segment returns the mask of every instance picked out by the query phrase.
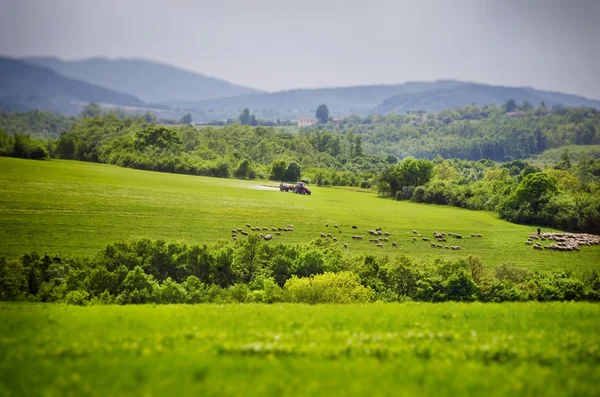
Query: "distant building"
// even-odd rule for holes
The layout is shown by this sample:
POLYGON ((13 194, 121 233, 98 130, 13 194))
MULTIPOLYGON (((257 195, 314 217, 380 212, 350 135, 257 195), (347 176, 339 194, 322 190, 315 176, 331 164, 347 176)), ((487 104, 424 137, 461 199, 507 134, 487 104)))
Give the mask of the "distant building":
POLYGON ((297 124, 300 127, 308 127, 316 125, 316 121, 310 118, 305 118, 307 117, 298 119, 297 124))
POLYGON ((522 115, 522 113, 518 111, 512 111, 514 112, 510 112, 506 113, 507 116, 512 117, 521 117, 522 115))

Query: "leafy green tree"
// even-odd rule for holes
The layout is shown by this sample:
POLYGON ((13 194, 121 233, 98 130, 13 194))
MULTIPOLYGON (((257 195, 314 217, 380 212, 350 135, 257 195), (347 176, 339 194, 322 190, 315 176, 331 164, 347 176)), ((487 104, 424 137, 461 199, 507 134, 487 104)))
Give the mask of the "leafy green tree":
POLYGON ((363 156, 362 140, 362 136, 358 135, 356 135, 354 139, 354 149, 353 156, 356 157, 354 158, 363 156))
POLYGON ((97 104, 92 102, 85 106, 81 112, 80 111, 79 117, 83 118, 88 117, 94 117, 102 115, 102 111, 101 107, 97 104))
POLYGON ((301 169, 299 165, 294 162, 291 162, 287 167, 285 173, 285 180, 290 181, 297 181, 300 179, 301 175, 301 169))
POLYGON ((188 113, 181 118, 180 123, 183 124, 188 125, 192 123, 192 118, 191 114, 188 113))
POLYGON ((320 104, 316 111, 316 117, 319 122, 324 124, 328 122, 329 118, 329 111, 328 107, 324 104, 320 104))
POLYGON ((515 111, 517 109, 517 105, 514 99, 510 98, 504 105, 504 108, 507 113, 515 111))
POLYGON ((240 163, 238 167, 234 172, 234 176, 239 179, 253 179, 254 173, 252 169, 251 162, 247 159, 243 159, 240 163))
POLYGON ((273 180, 277 181, 281 181, 285 180, 286 171, 287 169, 287 165, 285 161, 281 160, 277 160, 273 162, 271 166, 270 179, 273 180))
POLYGON ((248 108, 245 108, 239 116, 239 120, 242 125, 250 125, 250 113, 248 108))
POLYGON ((525 111, 529 111, 533 109, 533 107, 529 101, 528 100, 524 100, 521 106, 521 110, 525 111))
POLYGON ((141 150, 150 147, 154 147, 164 149, 172 148, 182 143, 177 131, 161 126, 157 126, 151 125, 144 129, 137 132, 135 138, 134 145, 136 149, 141 150))

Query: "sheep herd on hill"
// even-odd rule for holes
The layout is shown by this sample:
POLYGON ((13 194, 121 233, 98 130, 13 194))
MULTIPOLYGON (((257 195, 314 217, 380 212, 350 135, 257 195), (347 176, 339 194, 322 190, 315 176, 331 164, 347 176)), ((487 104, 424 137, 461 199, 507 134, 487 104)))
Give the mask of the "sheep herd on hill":
POLYGON ((600 245, 600 236, 584 233, 558 233, 546 232, 548 233, 531 234, 526 242, 527 245, 532 245, 534 250, 544 251, 544 249, 564 252, 567 251, 579 251, 579 246, 583 246, 600 245), (545 246, 541 245, 543 241, 552 241, 553 243, 545 246))
MULTIPOLYGON (((253 227, 248 222, 245 227, 253 232, 258 232, 258 236, 265 241, 273 240, 275 236, 281 236, 281 232, 294 232, 294 226, 290 224, 285 227, 253 227), (272 233, 261 233, 270 231, 272 233)), ((461 234, 449 232, 449 233, 434 231, 433 238, 435 242, 431 242, 431 248, 438 249, 443 249, 455 251, 461 250, 461 246, 457 245, 443 245, 439 243, 446 243, 448 238, 463 239, 461 234)), ((373 237, 367 241, 374 244, 378 248, 385 248, 384 243, 391 243, 392 247, 396 248, 400 245, 395 241, 389 241, 392 234, 388 231, 383 231, 381 227, 376 227, 373 229, 367 229, 366 232, 373 237)), ((239 236, 248 236, 250 233, 242 228, 231 229, 232 240, 237 240, 239 236)), ((320 233, 319 237, 323 239, 331 239, 336 243, 340 240, 331 233, 320 233)), ((412 234, 422 238, 420 239, 425 242, 430 242, 431 238, 422 236, 418 231, 413 230, 412 234)), ((363 240, 365 236, 354 234, 350 236, 352 240, 363 240)), ((338 234, 342 234, 342 228, 338 225, 334 223, 333 228, 338 230, 338 234)), ((472 233, 470 238, 481 238, 482 234, 472 233)), ((417 237, 412 236, 411 239, 414 244, 417 240, 417 237)), ((352 224, 352 229, 358 229, 358 226, 352 224)), ((349 244, 344 242, 344 248, 348 248, 349 244)), ((329 223, 324 226, 329 227, 329 223)), ((411 234, 411 231, 406 234, 411 234)))
MULTIPOLYGON (((287 227, 281 228, 271 227, 271 231, 274 232, 275 236, 280 236, 282 232, 294 232, 293 225, 289 224, 287 227)), ((238 235, 248 236, 249 232, 243 230, 243 228, 237 228, 231 230, 233 241, 237 240, 238 235)), ((266 227, 252 227, 251 224, 246 224, 246 227, 255 232, 267 231, 270 229, 266 227)), ((274 237, 272 233, 267 234, 259 233, 258 236, 266 241, 272 240, 274 237)))

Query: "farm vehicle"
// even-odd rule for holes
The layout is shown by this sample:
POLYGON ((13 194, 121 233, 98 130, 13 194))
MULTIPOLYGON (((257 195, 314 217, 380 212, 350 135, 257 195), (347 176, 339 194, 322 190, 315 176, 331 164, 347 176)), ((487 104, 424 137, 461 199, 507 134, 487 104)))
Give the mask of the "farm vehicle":
POLYGON ((281 183, 279 187, 281 192, 282 191, 288 192, 291 191, 297 194, 304 194, 311 195, 311 193, 310 189, 306 186, 304 182, 297 182, 295 185, 286 183, 281 183))

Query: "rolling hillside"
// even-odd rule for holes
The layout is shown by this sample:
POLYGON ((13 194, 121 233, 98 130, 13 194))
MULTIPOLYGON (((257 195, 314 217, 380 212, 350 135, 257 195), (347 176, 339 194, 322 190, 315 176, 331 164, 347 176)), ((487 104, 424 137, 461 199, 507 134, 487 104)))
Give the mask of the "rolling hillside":
POLYGON ((250 88, 232 84, 223 80, 180 69, 173 66, 145 60, 133 59, 115 59, 95 58, 78 61, 64 61, 57 58, 25 58, 25 62, 49 68, 65 76, 82 80, 112 89, 130 93, 149 103, 166 103, 179 100, 186 101, 235 96, 249 94, 260 93, 260 91, 250 88))
POLYGON ((535 251, 524 242, 534 228, 502 221, 494 213, 382 199, 372 193, 311 186, 312 196, 299 196, 263 186, 272 182, 234 180, 142 171, 99 164, 60 160, 41 162, 0 157, 0 243, 0 257, 14 258, 31 251, 80 255, 93 255, 108 244, 139 237, 211 244, 221 239, 231 240, 231 228, 244 227, 245 223, 265 227, 294 225, 294 232, 277 236, 273 243, 307 243, 319 237, 320 233, 334 233, 341 244, 347 243, 349 254, 401 254, 425 260, 450 259, 473 254, 481 257, 485 264, 492 266, 509 263, 545 271, 599 269, 598 257, 600 246, 583 247, 580 252, 535 251), (461 239, 462 251, 435 250, 425 241, 411 242, 413 228, 425 236, 431 236, 434 230, 452 231, 466 236, 474 232, 483 233, 483 239, 461 239), (368 242, 368 230, 378 225, 391 233, 391 238, 398 243, 397 249, 388 244, 383 250, 368 242), (365 234, 367 239, 359 241, 351 239, 352 234, 365 234), (340 224, 337 233, 332 224, 340 224))
POLYGON ((582 106, 600 108, 600 101, 563 93, 538 90, 527 87, 511 87, 493 86, 481 84, 462 83, 448 88, 441 88, 420 92, 406 92, 387 99, 378 107, 378 113, 385 114, 395 111, 402 113, 407 111, 424 110, 431 112, 436 112, 446 109, 470 105, 474 103, 480 106, 493 104, 500 105, 512 98, 519 104, 526 100, 535 106, 543 101, 549 107, 556 105, 573 106, 582 106))
POLYGON ((319 104, 327 104, 331 115, 345 116, 351 114, 364 116, 375 113, 386 114, 395 111, 402 113, 409 111, 424 110, 428 112, 435 112, 467 105, 474 103, 480 106, 504 103, 511 98, 520 103, 527 99, 535 107, 543 100, 548 107, 559 104, 566 106, 587 106, 600 109, 600 101, 569 94, 539 90, 527 87, 505 87, 446 80, 431 82, 410 82, 406 84, 312 89, 302 89, 270 93, 200 101, 177 101, 172 104, 183 108, 202 110, 219 109, 221 113, 230 112, 233 116, 243 108, 248 108, 259 116, 286 119, 304 116, 313 116, 319 104))
POLYGON ((11 111, 26 111, 35 109, 48 110, 69 114, 77 113, 83 105, 93 102, 123 106, 145 106, 144 102, 134 96, 115 91, 82 81, 64 77, 50 69, 25 63, 21 61, 8 58, 0 57, 0 109, 11 111))

